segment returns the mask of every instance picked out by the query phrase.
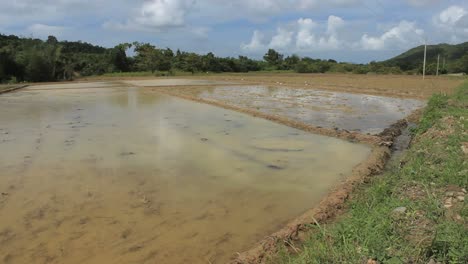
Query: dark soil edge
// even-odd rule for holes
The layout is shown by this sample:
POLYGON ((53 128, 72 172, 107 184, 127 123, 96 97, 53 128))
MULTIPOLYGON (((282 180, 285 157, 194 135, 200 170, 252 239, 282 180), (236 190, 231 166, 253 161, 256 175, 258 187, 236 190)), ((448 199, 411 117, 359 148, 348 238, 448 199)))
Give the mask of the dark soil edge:
POLYGON ((21 85, 19 86, 15 86, 4 90, 0 90, 0 94, 2 94, 15 91, 26 87, 29 85, 21 85))

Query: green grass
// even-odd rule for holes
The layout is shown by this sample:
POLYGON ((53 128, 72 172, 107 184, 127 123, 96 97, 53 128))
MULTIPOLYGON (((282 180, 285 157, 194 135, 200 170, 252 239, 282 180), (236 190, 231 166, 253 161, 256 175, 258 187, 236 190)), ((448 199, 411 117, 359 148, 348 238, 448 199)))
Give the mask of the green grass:
POLYGON ((402 158, 403 165, 395 164, 383 175, 374 177, 371 182, 361 187, 347 204, 348 212, 334 223, 320 226, 312 224, 310 237, 303 245, 300 254, 291 254, 283 247, 278 257, 271 258, 271 263, 366 263, 371 259, 383 263, 427 263, 431 259, 444 263, 468 263, 468 230, 467 223, 468 209, 465 202, 459 202, 449 209, 444 208, 445 194, 449 185, 465 189, 468 185, 468 158, 462 153, 461 142, 468 142, 467 128, 468 124, 468 83, 464 83, 454 96, 434 95, 430 100, 418 128, 414 130, 415 138, 411 147, 402 158), (402 206, 408 208, 404 214, 391 213, 396 208, 402 206), (462 220, 455 220, 456 216, 461 216, 462 220))

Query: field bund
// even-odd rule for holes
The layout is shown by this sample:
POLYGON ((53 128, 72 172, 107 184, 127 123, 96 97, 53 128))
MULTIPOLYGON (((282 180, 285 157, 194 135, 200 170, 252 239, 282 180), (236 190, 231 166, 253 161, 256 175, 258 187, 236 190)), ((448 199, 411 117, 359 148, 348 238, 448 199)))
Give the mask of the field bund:
MULTIPOLYGON (((366 96, 333 93, 333 98, 344 98, 339 105, 334 105, 329 93, 270 88, 262 86, 252 88, 235 86, 232 82, 175 80, 104 82, 39 85, 0 96, 0 190, 2 194, 0 201, 0 254, 13 263, 45 262, 50 263, 130 263, 225 263, 232 259, 235 252, 246 251, 272 233, 274 239, 297 233, 306 223, 330 218, 358 182, 382 169, 389 152, 388 146, 405 124, 397 121, 425 104, 421 101, 379 97, 388 111, 367 112, 366 96), (318 100, 300 101, 312 97, 318 100), (296 111, 306 112, 302 117, 296 111)), ((265 241, 248 255, 267 248, 265 241)))

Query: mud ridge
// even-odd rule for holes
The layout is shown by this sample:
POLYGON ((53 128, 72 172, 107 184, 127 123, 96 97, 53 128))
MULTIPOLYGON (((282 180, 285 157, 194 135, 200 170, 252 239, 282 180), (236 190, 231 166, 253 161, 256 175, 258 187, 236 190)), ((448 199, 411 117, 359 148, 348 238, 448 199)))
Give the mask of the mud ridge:
POLYGON ((4 90, 0 90, 0 94, 2 94, 15 91, 26 87, 29 85, 22 85, 20 86, 15 86, 4 90))

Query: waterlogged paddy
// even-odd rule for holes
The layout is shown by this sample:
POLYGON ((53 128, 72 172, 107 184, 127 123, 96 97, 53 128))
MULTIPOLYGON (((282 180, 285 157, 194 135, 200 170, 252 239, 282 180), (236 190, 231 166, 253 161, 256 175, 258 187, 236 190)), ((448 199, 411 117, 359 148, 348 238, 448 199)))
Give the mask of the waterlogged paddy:
POLYGON ((122 82, 130 85, 141 86, 151 87, 164 86, 187 86, 192 85, 190 86, 205 85, 222 85, 233 84, 233 83, 222 81, 209 80, 195 79, 151 79, 147 80, 136 80, 124 81, 122 82))
MULTIPOLYGON (((222 86, 214 88, 199 89, 196 94, 199 98, 224 102, 231 105, 257 110, 269 114, 282 116, 311 125, 329 128, 336 128, 365 133, 376 134, 381 132, 395 122, 410 115, 413 111, 424 106, 425 102, 412 99, 403 99, 369 95, 334 92, 310 89, 290 88, 258 86, 222 86)), ((182 92, 187 92, 188 88, 183 88, 182 92)))
POLYGON ((142 89, 98 85, 93 89, 89 83, 86 89, 55 89, 63 86, 54 86, 42 90, 36 87, 0 96, 0 263, 225 263, 233 254, 247 249, 259 240, 280 228, 287 222, 315 205, 331 186, 350 173, 353 167, 368 157, 370 150, 367 146, 307 133, 243 114, 162 95, 142 89))

